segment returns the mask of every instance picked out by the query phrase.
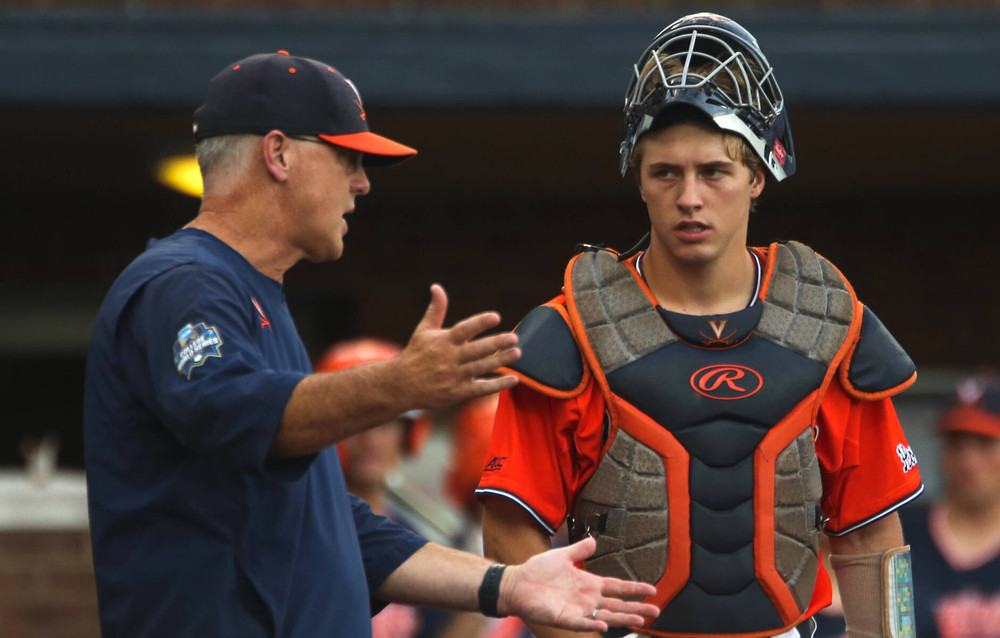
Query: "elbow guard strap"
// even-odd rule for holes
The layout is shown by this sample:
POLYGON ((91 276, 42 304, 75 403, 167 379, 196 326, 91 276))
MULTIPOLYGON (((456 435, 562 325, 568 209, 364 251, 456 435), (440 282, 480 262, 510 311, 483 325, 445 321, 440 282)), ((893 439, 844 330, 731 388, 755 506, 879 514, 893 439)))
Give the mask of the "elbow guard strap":
POLYGON ((836 572, 840 594, 843 601, 849 638, 916 638, 913 599, 912 572, 909 546, 902 546, 880 553, 853 555, 831 555, 831 564, 836 572))

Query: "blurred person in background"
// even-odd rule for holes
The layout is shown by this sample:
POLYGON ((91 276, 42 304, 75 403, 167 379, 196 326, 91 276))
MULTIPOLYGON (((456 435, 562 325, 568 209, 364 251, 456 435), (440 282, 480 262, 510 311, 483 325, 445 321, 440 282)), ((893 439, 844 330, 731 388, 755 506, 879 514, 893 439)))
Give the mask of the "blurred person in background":
POLYGON ((498 401, 498 395, 493 394, 466 402, 456 412, 451 432, 451 454, 444 477, 444 491, 451 505, 462 514, 464 524, 459 540, 461 549, 482 554, 482 506, 474 494, 481 474, 481 468, 485 463, 498 401))
MULTIPOLYGON (((444 489, 449 501, 462 515, 463 527, 456 539, 456 547, 474 553, 482 554, 482 506, 475 493, 486 458, 499 397, 494 394, 468 401, 460 407, 455 416, 451 431, 451 456, 444 477, 444 489)), ((532 634, 519 618, 511 617, 495 620, 488 620, 477 614, 455 614, 454 618, 440 638, 466 638, 477 636, 484 638, 530 638, 532 634)))
MULTIPOLYGON (((348 491, 367 502, 374 512, 415 531, 426 530, 427 521, 436 513, 415 511, 414 504, 390 487, 404 460, 411 460, 422 452, 433 427, 433 421, 425 410, 412 410, 393 420, 350 437, 338 443, 337 448, 348 491)), ((456 412, 451 430, 451 450, 446 470, 442 473, 443 487, 449 503, 460 515, 461 527, 448 544, 466 551, 482 555, 482 508, 474 493, 485 460, 498 399, 496 393, 465 402, 456 412)), ((448 611, 391 604, 372 618, 373 638, 528 638, 532 635, 518 618, 489 619, 478 613, 448 611)), ((367 337, 340 342, 330 347, 316 365, 316 372, 343 370, 360 364, 390 359, 402 352, 402 347, 392 341, 367 337)))
MULTIPOLYGON (((368 503, 374 513, 385 517, 414 531, 419 531, 405 509, 392 496, 388 489, 388 482, 398 469, 403 458, 418 455, 431 431, 432 422, 425 410, 411 410, 391 420, 347 438, 336 445, 348 492, 368 503)), ((431 635, 429 625, 439 624, 450 614, 443 610, 424 609, 393 603, 387 606, 372 618, 372 638, 417 638, 431 635)), ((335 344, 325 352, 316 366, 316 372, 327 372, 347 369, 365 363, 389 360, 402 352, 402 347, 391 341, 373 338, 360 338, 335 344)))
POLYGON ((993 372, 972 375, 959 381, 952 403, 937 422, 941 439, 943 494, 927 508, 904 508, 901 517, 913 557, 917 634, 921 638, 1000 638, 1000 376, 993 372))

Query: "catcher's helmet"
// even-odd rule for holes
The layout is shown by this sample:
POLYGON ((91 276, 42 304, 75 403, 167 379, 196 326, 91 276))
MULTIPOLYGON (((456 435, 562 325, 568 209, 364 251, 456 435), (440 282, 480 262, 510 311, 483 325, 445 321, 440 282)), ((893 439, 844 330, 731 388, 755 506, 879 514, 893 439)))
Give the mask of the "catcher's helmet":
POLYGON ((625 136, 620 149, 620 168, 624 176, 639 138, 649 130, 657 116, 667 108, 686 104, 703 112, 719 127, 743 137, 777 180, 782 180, 795 172, 794 148, 783 97, 771 67, 753 36, 733 20, 713 13, 698 13, 683 17, 661 31, 638 60, 625 97, 625 136))

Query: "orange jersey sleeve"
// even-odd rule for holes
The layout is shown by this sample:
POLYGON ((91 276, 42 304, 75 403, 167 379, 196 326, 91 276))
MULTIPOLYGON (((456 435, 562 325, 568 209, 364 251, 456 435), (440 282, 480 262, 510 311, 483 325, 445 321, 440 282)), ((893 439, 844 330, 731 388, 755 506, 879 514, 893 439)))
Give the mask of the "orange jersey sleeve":
POLYGON ((477 490, 477 495, 496 494, 514 500, 527 510, 550 534, 554 534, 565 518, 576 494, 593 472, 599 459, 603 433, 604 399, 595 383, 590 383, 580 395, 569 399, 550 398, 525 386, 517 386, 501 393, 496 415, 485 468, 477 490))
POLYGON ((844 535, 891 512, 920 494, 923 487, 914 455, 906 439, 891 400, 887 398, 871 401, 851 398, 837 381, 831 383, 821 405, 817 420, 818 429, 816 449, 822 470, 824 491, 822 510, 829 519, 826 532, 834 536, 844 535))

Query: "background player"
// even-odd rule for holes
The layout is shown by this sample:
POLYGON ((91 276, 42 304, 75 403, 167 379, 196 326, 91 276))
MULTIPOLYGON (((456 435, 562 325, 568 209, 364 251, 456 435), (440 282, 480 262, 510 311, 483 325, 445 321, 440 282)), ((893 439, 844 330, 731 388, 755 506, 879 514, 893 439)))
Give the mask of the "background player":
MULTIPOLYGON (((621 172, 634 171, 650 220, 650 235, 625 254, 589 247, 570 262, 561 296, 531 312, 517 328, 524 357, 511 367, 523 382, 501 396, 490 452, 478 492, 484 498, 486 555, 502 560, 518 560, 549 548, 549 537, 566 519, 572 537, 595 536, 600 547, 586 567, 598 573, 628 574, 656 585, 661 616, 637 631, 653 635, 811 635, 813 614, 830 601, 830 584, 818 561, 818 534, 825 528, 842 588, 849 627, 858 636, 889 635, 882 614, 911 613, 909 598, 889 594, 888 578, 897 562, 904 593, 908 561, 895 508, 919 495, 923 485, 889 398, 916 379, 912 362, 831 263, 796 242, 747 249, 748 217, 769 175, 779 181, 793 174, 797 164, 785 104, 773 71, 751 34, 727 17, 696 13, 667 26, 641 56, 626 94, 626 132, 621 155, 621 172)), ((536 626, 539 637, 562 634, 536 626)))
MULTIPOLYGON (((425 410, 415 410, 402 414, 397 418, 349 437, 336 445, 348 492, 367 502, 373 512, 414 531, 420 531, 410 520, 406 509, 394 500, 387 488, 387 483, 397 470, 403 458, 419 454, 431 431, 432 421, 425 410)), ((424 609, 392 603, 388 605, 372 618, 372 638, 410 638, 434 636, 435 628, 446 621, 448 614, 442 610, 424 609)), ((366 363, 389 360, 403 352, 401 345, 385 340, 372 338, 360 338, 334 344, 323 354, 316 366, 316 372, 327 372, 346 369, 366 363)))
POLYGON ((914 584, 917 607, 917 635, 923 638, 1000 638, 1000 379, 993 373, 982 373, 961 379, 952 405, 938 420, 942 440, 943 495, 928 508, 905 508, 901 515, 914 560, 914 584))

